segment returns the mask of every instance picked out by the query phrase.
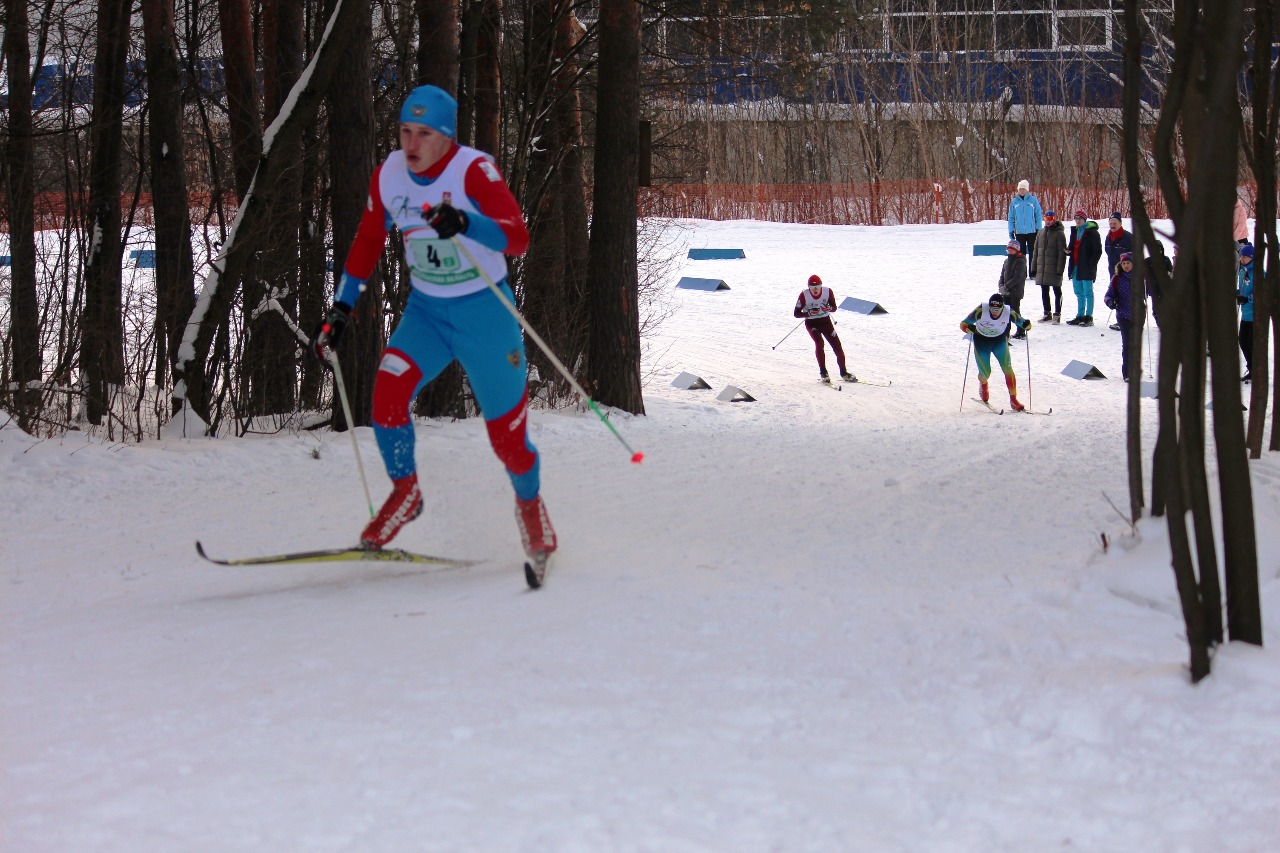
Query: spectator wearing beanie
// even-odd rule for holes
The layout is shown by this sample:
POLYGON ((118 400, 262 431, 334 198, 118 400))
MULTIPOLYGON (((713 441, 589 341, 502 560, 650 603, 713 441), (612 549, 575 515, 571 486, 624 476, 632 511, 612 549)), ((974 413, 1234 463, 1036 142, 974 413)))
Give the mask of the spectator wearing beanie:
MULTIPOLYGON (((1018 240, 1012 238, 1006 245, 1007 254, 998 283, 998 291, 1009 307, 1020 316, 1020 304, 1025 292, 1025 283, 1027 276, 1027 263, 1021 252, 1021 246, 1018 240)), ((1026 337, 1025 332, 1019 327, 1012 337, 1022 339, 1026 337)))
POLYGON ((1247 244, 1240 248, 1239 253, 1240 266, 1237 275, 1236 301, 1240 308, 1239 342, 1247 370, 1241 379, 1245 382, 1251 381, 1251 367, 1253 354, 1254 288, 1254 246, 1247 244))
POLYGON ((1040 322, 1060 323, 1062 304, 1062 282, 1067 263, 1066 235, 1063 225, 1057 218, 1055 211, 1050 210, 1044 213, 1045 224, 1035 239, 1036 252, 1031 276, 1041 287, 1044 314, 1040 322), (1051 307, 1050 290, 1054 299, 1051 307))
POLYGON ((1129 252, 1122 252, 1117 261, 1117 272, 1111 279, 1107 290, 1104 295, 1104 303, 1116 312, 1121 339, 1122 376, 1126 382, 1131 379, 1129 349, 1133 320, 1132 287, 1133 255, 1129 252))
POLYGON ((1119 212, 1113 212, 1109 220, 1109 229, 1104 242, 1104 247, 1108 263, 1108 278, 1116 274, 1120 257, 1124 252, 1132 252, 1132 236, 1130 232, 1124 230, 1119 212))
POLYGON ((1094 282, 1097 277, 1097 268, 1103 254, 1102 244, 1097 222, 1088 219, 1084 209, 1078 209, 1074 216, 1075 225, 1071 232, 1067 249, 1068 255, 1068 274, 1072 280, 1077 299, 1077 315, 1073 320, 1067 321, 1068 325, 1093 326, 1094 282))
MULTIPOLYGON (((1108 280, 1119 271, 1119 260, 1121 255, 1132 251, 1132 234, 1124 229, 1119 211, 1112 213, 1109 219, 1109 229, 1104 241, 1104 250, 1107 256, 1108 280)), ((1120 327, 1119 323, 1114 323, 1109 328, 1119 331, 1120 327)))
POLYGON ((1018 241, 1020 245, 1020 253, 1030 262, 1034 262, 1036 233, 1042 228, 1043 213, 1040 203, 1036 197, 1029 192, 1029 182, 1024 179, 1017 186, 1017 191, 1010 202, 1008 213, 1008 223, 1009 239, 1018 241))

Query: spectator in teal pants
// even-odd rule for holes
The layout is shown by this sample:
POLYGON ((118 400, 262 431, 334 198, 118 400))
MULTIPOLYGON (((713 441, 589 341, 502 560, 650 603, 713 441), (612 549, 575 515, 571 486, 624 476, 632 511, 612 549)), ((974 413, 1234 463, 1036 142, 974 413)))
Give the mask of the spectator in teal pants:
POLYGON ((1088 219, 1085 211, 1081 209, 1075 212, 1075 226, 1072 230, 1068 250, 1068 271, 1077 299, 1077 315, 1074 319, 1067 321, 1068 325, 1093 326, 1094 282, 1097 277, 1097 268, 1103 253, 1102 244, 1097 222, 1088 219))

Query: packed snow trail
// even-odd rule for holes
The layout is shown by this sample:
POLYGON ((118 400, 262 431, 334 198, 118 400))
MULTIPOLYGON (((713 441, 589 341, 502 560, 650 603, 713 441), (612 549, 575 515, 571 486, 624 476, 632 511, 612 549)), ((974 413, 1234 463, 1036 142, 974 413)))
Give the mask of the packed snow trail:
MULTIPOLYGON (((1034 326, 1034 406, 1053 418, 991 418, 955 412, 967 355, 958 320, 989 294, 999 265, 967 254, 1003 224, 877 229, 696 222, 683 234, 692 246, 746 246, 748 259, 683 265, 729 281, 732 291, 676 293, 646 359, 646 417, 612 416, 646 461, 632 466, 592 414, 533 412, 532 437, 544 456, 543 490, 560 539, 552 583, 530 595, 506 477, 478 420, 417 426, 426 511, 393 542, 397 548, 484 560, 447 572, 391 564, 282 566, 263 571, 207 565, 190 550, 196 537, 221 555, 350 545, 366 514, 348 438, 330 434, 109 445, 74 435, 40 443, 0 428, 0 566, 0 747, 0 849, 29 851, 488 850, 1006 850, 1049 849, 1241 851, 1273 848, 1280 773, 1280 669, 1273 650, 1229 645, 1217 654, 1211 679, 1191 688, 1162 519, 1144 521, 1135 540, 1107 500, 1125 505, 1124 383, 1057 376, 1071 357, 1118 368, 1115 332, 1034 326), (887 316, 836 315, 852 372, 893 378, 893 386, 817 393, 812 342, 798 336, 771 350, 790 325, 794 293, 816 271, 837 293, 878 300, 887 316), (679 392, 668 384, 681 369, 705 377, 712 390, 679 392), (726 383, 745 388, 757 403, 715 401, 726 383)), ((1280 464, 1273 453, 1253 463, 1266 627, 1280 614, 1280 464)), ((1144 455, 1150 459, 1155 402, 1144 400, 1144 455)), ((356 431, 365 455, 375 452, 371 432, 356 431)))

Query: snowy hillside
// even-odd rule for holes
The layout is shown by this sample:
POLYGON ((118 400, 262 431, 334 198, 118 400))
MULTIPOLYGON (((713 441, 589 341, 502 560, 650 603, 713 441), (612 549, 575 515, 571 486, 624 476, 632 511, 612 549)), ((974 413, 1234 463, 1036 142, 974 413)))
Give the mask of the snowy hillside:
MULTIPOLYGON (((7 853, 251 851, 1256 851, 1280 849, 1280 462, 1275 453, 1253 463, 1267 649, 1231 645, 1218 652, 1211 678, 1192 688, 1162 519, 1145 521, 1135 539, 1108 500, 1127 507, 1122 381, 1075 381, 1059 373, 1074 358, 1118 378, 1120 343, 1099 306, 1094 329, 1037 324, 1013 352, 1022 400, 1052 416, 993 415, 979 407, 959 321, 994 290, 1002 258, 971 256, 973 243, 1003 243, 1003 224, 873 228, 693 222, 678 233, 692 247, 745 248, 746 260, 686 261, 677 273, 726 280, 730 291, 672 290, 671 315, 647 344, 646 418, 614 417, 619 430, 647 458, 637 467, 592 414, 535 412, 531 435, 543 454, 544 494, 562 544, 543 591, 525 589, 510 488, 479 421, 418 424, 426 513, 396 540, 396 546, 484 561, 464 570, 350 564, 224 569, 198 560, 194 540, 222 557, 351 544, 367 516, 348 437, 328 434, 107 445, 76 436, 36 442, 7 422, 0 430, 0 849, 7 853), (795 326, 790 307, 811 272, 844 296, 879 301, 887 315, 836 314, 853 373, 891 386, 820 387, 810 339, 795 326), (683 370, 705 378, 713 390, 677 391, 669 382, 683 370), (717 402, 725 385, 741 386, 757 403, 717 402)), ((370 430, 357 431, 378 501, 387 487, 370 430)), ((1147 460, 1155 430, 1155 401, 1143 401, 1147 460)), ((1023 313, 1039 320, 1039 288, 1029 287, 1023 313)), ((992 402, 1007 402, 997 371, 992 402)))

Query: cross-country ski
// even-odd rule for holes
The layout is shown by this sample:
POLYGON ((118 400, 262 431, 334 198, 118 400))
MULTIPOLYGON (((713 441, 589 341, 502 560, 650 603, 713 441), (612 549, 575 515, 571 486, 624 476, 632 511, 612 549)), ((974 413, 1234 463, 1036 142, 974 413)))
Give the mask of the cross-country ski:
POLYGON ((209 556, 200 541, 196 541, 195 546, 199 556, 211 563, 226 566, 251 566, 330 562, 378 562, 411 563, 447 567, 462 568, 476 565, 479 561, 451 558, 417 553, 399 549, 337 548, 223 559, 209 556))

